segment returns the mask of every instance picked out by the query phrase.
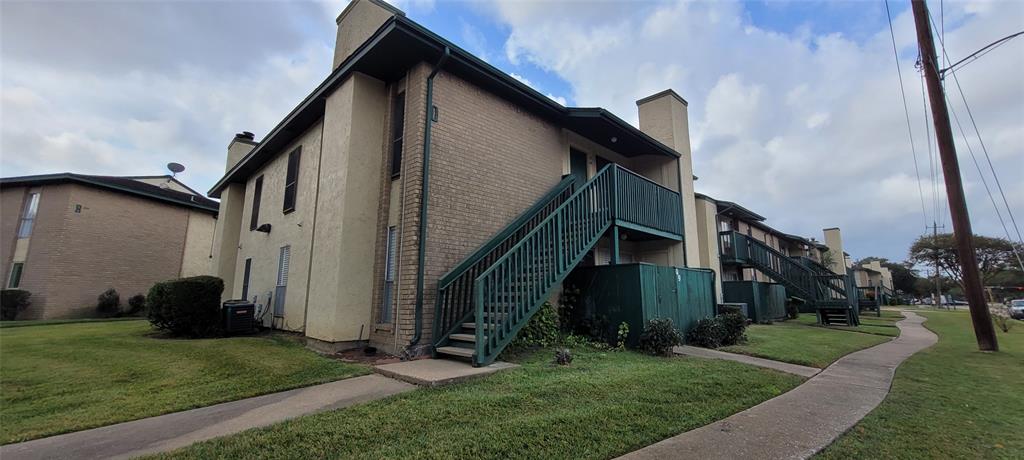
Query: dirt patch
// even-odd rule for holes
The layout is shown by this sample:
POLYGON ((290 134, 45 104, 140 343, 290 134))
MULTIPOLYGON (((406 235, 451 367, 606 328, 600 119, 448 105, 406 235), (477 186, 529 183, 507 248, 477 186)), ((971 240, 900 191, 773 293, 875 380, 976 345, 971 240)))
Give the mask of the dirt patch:
POLYGON ((402 361, 398 356, 392 355, 378 350, 375 354, 369 355, 361 348, 339 352, 328 356, 344 362, 357 363, 372 365, 377 365, 395 363, 402 361))

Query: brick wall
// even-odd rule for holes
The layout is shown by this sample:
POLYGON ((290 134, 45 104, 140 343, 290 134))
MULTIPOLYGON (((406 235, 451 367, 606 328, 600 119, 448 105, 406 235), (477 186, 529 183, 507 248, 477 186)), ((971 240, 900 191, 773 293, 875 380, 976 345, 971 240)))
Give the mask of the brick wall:
MULTIPOLYGON (((568 149, 562 129, 450 74, 441 72, 434 81, 434 104, 439 108, 439 118, 433 127, 428 228, 423 311, 423 338, 419 345, 430 345, 437 280, 474 250, 483 244, 544 194, 560 180, 568 149)), ((419 200, 422 188, 422 141, 425 79, 428 67, 421 65, 410 72, 407 96, 405 149, 402 176, 405 191, 403 200, 396 326, 399 349, 414 335, 419 200)), ((377 278, 381 278, 383 254, 378 250, 377 278)), ((394 336, 383 334, 373 336, 374 341, 394 340, 394 336)))
MULTIPOLYGON (((37 220, 32 233, 22 283, 23 288, 32 292, 32 307, 26 313, 25 318, 55 318, 93 315, 97 295, 109 287, 117 289, 125 303, 129 296, 139 293, 145 294, 154 282, 177 277, 180 269, 187 225, 187 209, 110 191, 74 184, 42 186, 37 220), (76 205, 82 205, 81 213, 74 212, 76 205)), ((5 227, 4 242, 8 238, 5 227)))

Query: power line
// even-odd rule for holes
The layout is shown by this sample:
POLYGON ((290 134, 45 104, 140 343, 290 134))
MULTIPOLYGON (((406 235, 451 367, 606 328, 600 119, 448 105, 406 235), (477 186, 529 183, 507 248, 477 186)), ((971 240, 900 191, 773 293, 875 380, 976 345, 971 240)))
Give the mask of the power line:
MULTIPOLYGON (((940 75, 944 77, 945 73, 957 69, 958 66, 962 67, 974 61, 1009 41, 1010 40, 1019 36, 1024 35, 1024 31, 1020 31, 999 39, 983 47, 957 62, 941 70, 940 71, 940 75), (970 62, 964 62, 970 60, 970 62)), ((948 55, 947 55, 945 60, 949 60, 948 55)))
MULTIPOLYGON (((1024 243, 1024 238, 1022 238, 1021 232, 1010 207, 998 176, 979 130, 977 124, 958 78, 955 70, 950 72, 953 78, 964 104, 978 140, 986 159, 988 165, 993 177, 1016 234, 1018 243, 1024 243)), ((992 43, 1004 43, 1009 39, 1019 35, 1024 34, 1024 31, 1021 32, 1007 37, 992 43)), ((944 42, 940 36, 940 44, 943 53, 947 58, 944 42)), ((1007 233, 1008 239, 1012 240, 1008 231, 1007 233)), ((981 49, 989 48, 991 44, 981 49)), ((951 68, 957 65, 955 63, 951 68)))
POLYGON ((895 63, 898 76, 903 105, 908 131, 908 135, 910 142, 914 163, 914 167, 921 204, 924 224, 925 223, 927 227, 927 215, 920 175, 916 150, 905 90, 899 63, 898 51, 895 40, 888 0, 885 0, 885 5, 894 54, 895 63))

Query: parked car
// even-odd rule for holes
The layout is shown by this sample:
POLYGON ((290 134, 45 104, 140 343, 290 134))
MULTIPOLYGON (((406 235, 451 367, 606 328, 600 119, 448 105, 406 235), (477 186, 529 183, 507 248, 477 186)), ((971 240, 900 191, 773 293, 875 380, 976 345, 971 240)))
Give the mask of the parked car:
POLYGON ((1017 299, 1009 302, 1009 313, 1011 317, 1015 319, 1024 320, 1024 299, 1017 299))

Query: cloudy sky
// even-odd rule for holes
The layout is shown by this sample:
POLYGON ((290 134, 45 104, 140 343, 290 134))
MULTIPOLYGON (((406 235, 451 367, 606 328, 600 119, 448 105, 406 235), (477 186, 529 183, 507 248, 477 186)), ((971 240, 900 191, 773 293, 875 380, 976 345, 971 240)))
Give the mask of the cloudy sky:
MULTIPOLYGON (((917 157, 916 173, 883 1, 655 2, 510 1, 472 2, 412 0, 395 2, 408 16, 564 104, 605 107, 636 124, 635 99, 672 87, 688 101, 698 192, 740 203, 764 215, 779 230, 820 238, 822 227, 841 226, 848 251, 856 258, 874 255, 902 260, 911 241, 933 220, 950 227, 942 188, 934 186, 919 73, 914 68, 917 53, 909 2, 893 0, 890 6, 917 157)), ((188 169, 180 178, 197 189, 207 190, 223 172, 226 145, 235 132, 249 130, 261 138, 330 72, 336 18, 347 1, 328 2, 1 2, 0 10, 0 176, 67 171, 100 174, 162 174, 168 161, 184 162, 188 169)), ((964 67, 957 75, 1017 222, 1024 226, 1024 36, 964 67)), ((947 54, 955 61, 998 38, 1024 29, 1024 1, 931 3, 934 18, 943 25, 947 54)), ((973 149, 990 188, 996 186, 955 84, 949 81, 952 107, 969 135, 956 137, 975 231, 990 235, 1005 235, 967 146, 973 149)), ((1003 219, 1009 218, 997 193, 1003 219)))

